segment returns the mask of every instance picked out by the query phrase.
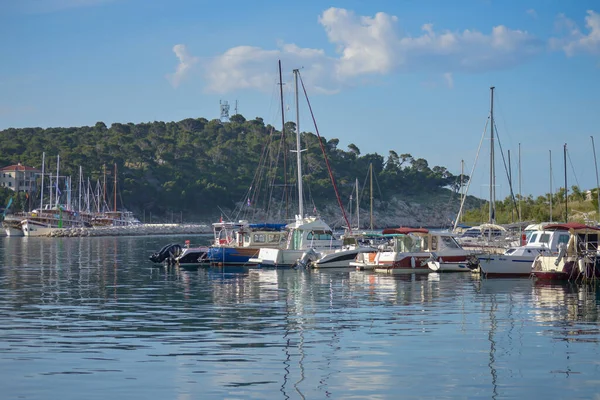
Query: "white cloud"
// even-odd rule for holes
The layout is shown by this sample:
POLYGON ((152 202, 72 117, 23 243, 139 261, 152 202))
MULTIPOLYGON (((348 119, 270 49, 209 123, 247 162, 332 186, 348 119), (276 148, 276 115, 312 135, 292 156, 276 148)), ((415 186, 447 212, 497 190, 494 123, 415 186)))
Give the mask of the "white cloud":
POLYGON ((600 15, 592 10, 588 10, 585 19, 585 24, 588 32, 584 33, 580 30, 576 23, 562 14, 557 18, 557 28, 568 32, 565 38, 552 38, 550 41, 551 48, 563 50, 567 56, 573 56, 581 53, 600 54, 600 15))
POLYGON ((454 86, 453 74, 449 72, 447 72, 443 74, 444 79, 448 88, 452 89, 454 86))
POLYGON ((281 44, 273 50, 249 46, 233 47, 204 65, 208 91, 226 92, 238 89, 272 89, 273 73, 277 60, 282 59, 286 66, 304 67, 303 74, 306 83, 313 89, 326 93, 335 92, 343 86, 355 84, 366 79, 398 72, 426 71, 443 73, 446 84, 451 87, 454 73, 471 73, 511 67, 522 63, 542 50, 544 46, 542 42, 525 31, 510 29, 502 25, 494 27, 487 34, 474 30, 452 31, 436 31, 431 23, 424 24, 420 33, 415 36, 399 33, 397 16, 380 12, 372 16, 358 16, 346 9, 329 8, 319 16, 318 21, 324 27, 328 40, 336 46, 337 56, 328 56, 323 49, 302 48, 294 44, 281 44))
POLYGON ((529 9, 525 12, 532 17, 532 18, 537 19, 538 16, 536 10, 534 9, 529 9))
POLYGON ((192 66, 198 62, 198 57, 194 57, 189 54, 185 45, 181 44, 177 44, 172 49, 176 56, 179 60, 179 63, 174 74, 167 74, 167 78, 171 83, 174 88, 177 88, 181 82, 187 75, 192 66))

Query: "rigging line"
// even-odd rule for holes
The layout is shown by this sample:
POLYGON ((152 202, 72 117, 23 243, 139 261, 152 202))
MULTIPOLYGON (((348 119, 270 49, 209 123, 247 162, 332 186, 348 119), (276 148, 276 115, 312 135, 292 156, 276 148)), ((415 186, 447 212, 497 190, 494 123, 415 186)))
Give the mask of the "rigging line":
MULTIPOLYGON (((321 138, 311 105, 310 101, 307 94, 303 80, 301 75, 298 70, 298 73, 309 109, 317 135, 319 139, 320 146, 323 153, 329 174, 333 185, 337 200, 342 212, 343 217, 345 221, 349 228, 349 233, 352 234, 352 229, 350 225, 338 191, 337 187, 325 149, 323 144, 321 138)), ((297 150, 300 151, 300 149, 297 150)))
MULTIPOLYGON (((489 116, 488 116, 480 141, 473 166, 471 172, 469 176, 472 177, 475 168, 479 157, 479 153, 486 133, 490 118, 489 116)), ((463 199, 462 199, 458 215, 460 215, 464 206, 465 201, 468 196, 468 191, 470 187, 471 181, 473 180, 469 179, 467 185, 464 195, 463 199)), ((455 218, 455 222, 454 224, 453 231, 455 231, 457 227, 459 218, 455 218)))
POLYGON ((516 200, 514 194, 512 184, 512 180, 508 172, 508 169, 506 164, 506 160, 504 156, 504 154, 501 143, 500 138, 499 131, 494 121, 494 125, 496 136, 497 141, 500 148, 503 163, 509 184, 510 196, 517 214, 519 221, 521 221, 521 216, 519 212, 516 200))
POLYGON ((569 150, 567 148, 567 156, 569 160, 569 164, 570 164, 573 175, 575 179, 575 181, 578 187, 580 187, 579 184, 577 177, 577 175, 574 169, 574 167, 571 159, 569 150))

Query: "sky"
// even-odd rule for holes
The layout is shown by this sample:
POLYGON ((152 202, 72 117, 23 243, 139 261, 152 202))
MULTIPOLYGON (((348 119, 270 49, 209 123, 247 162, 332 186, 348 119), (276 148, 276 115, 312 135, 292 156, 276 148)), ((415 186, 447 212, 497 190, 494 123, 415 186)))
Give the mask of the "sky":
MULTIPOLYGON (((187 118, 220 118, 219 102, 226 101, 248 119, 259 117, 276 126, 281 125, 277 60, 282 62, 287 120, 295 120, 292 69, 300 69, 322 137, 339 139, 342 150, 355 143, 363 155, 375 152, 387 157, 390 150, 428 160, 430 167, 442 165, 455 175, 460 173, 463 160, 465 173, 473 177, 468 193, 483 198, 489 197, 490 153, 490 129, 483 135, 490 111, 490 86, 494 86, 494 112, 496 131, 496 198, 503 199, 510 193, 498 141, 507 160, 510 151, 514 192, 536 197, 564 185, 564 147, 566 143, 568 186, 577 185, 586 190, 597 186, 592 137, 600 145, 600 2, 589 0, 455 0, 406 0, 290 1, 119 0, 0 0, 0 130, 11 127, 57 127, 152 121, 177 121, 187 118)), ((300 102, 300 130, 315 131, 304 100, 300 102)))

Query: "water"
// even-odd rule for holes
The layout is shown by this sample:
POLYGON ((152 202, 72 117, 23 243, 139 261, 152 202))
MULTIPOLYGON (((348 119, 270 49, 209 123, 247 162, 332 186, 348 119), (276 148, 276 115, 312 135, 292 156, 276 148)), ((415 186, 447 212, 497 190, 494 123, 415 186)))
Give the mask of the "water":
POLYGON ((388 276, 356 271, 308 271, 237 268, 154 268, 146 257, 166 243, 191 239, 193 244, 206 244, 209 237, 50 238, 0 238, 0 386, 2 399, 237 399, 255 399, 538 398, 600 398, 599 293, 595 288, 564 285, 538 286, 528 279, 481 280, 465 274, 388 276))

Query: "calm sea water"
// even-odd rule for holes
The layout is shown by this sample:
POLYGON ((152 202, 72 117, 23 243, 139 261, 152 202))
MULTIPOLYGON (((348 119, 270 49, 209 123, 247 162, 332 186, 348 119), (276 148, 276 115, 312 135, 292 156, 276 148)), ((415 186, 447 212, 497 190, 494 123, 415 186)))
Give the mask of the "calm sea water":
POLYGON ((209 237, 66 238, 0 238, 0 399, 249 399, 546 398, 600 398, 599 289, 568 285, 538 286, 528 279, 480 280, 467 274, 389 276, 355 271, 306 271, 242 268, 155 268, 147 259, 151 252, 170 242, 207 243, 209 237))

